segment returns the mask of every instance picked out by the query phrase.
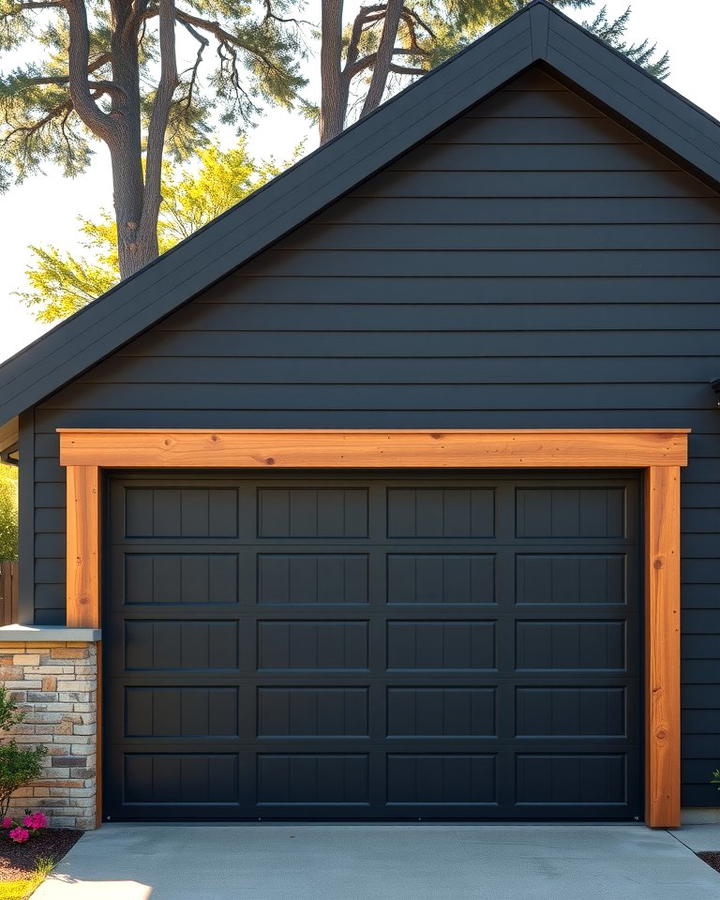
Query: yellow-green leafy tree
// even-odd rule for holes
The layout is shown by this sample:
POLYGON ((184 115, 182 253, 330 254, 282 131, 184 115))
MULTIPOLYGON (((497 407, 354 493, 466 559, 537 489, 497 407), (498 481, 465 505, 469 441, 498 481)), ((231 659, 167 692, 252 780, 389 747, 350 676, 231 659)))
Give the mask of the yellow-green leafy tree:
MULTIPOLYGON (((163 180, 163 196, 158 219, 158 240, 160 252, 164 252, 250 194, 286 168, 301 152, 297 147, 292 160, 280 162, 273 160, 257 161, 249 154, 245 141, 227 150, 211 147, 200 150, 197 164, 174 168, 167 162, 163 180)), ((83 236, 81 253, 75 253, 52 246, 31 246, 33 258, 26 272, 28 288, 18 295, 33 310, 38 321, 53 322, 71 315, 115 285, 120 279, 115 218, 109 211, 101 211, 97 219, 79 219, 83 236)))
POLYGON ((17 560, 18 544, 18 506, 17 483, 17 467, 0 464, 0 561, 17 560))

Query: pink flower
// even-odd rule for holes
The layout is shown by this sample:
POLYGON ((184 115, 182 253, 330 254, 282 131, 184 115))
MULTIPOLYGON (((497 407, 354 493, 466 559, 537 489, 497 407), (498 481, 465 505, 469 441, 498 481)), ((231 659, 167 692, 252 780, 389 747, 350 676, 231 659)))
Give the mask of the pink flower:
POLYGON ((28 828, 35 830, 46 827, 48 823, 44 814, 40 811, 28 815, 22 820, 22 825, 28 828))
POLYGON ((29 839, 30 835, 28 830, 22 827, 18 826, 9 832, 10 839, 17 843, 21 843, 25 842, 29 839))
POLYGON ((0 827, 3 829, 7 829, 12 827, 14 823, 12 818, 6 816, 1 820, 0 827))

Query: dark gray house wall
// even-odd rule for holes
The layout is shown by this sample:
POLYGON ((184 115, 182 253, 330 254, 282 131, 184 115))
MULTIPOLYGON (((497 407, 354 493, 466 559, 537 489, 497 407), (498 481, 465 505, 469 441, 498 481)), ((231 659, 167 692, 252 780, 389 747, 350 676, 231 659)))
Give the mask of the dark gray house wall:
POLYGON ((684 805, 708 805, 707 773, 717 763, 720 675, 720 417, 707 381, 720 374, 720 195, 548 75, 536 69, 523 75, 229 277, 26 414, 21 423, 25 498, 34 497, 34 519, 25 519, 24 555, 35 540, 34 605, 37 624, 64 623, 64 476, 57 459, 57 426, 140 427, 691 427, 691 462, 683 474, 683 559, 684 805))

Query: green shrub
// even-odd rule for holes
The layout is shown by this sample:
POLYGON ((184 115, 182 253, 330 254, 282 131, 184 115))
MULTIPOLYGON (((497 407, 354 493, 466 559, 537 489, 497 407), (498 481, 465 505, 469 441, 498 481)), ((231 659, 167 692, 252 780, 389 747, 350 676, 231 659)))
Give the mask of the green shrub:
MULTIPOLYGON (((47 752, 45 747, 30 748, 18 746, 15 740, 11 738, 0 745, 0 818, 6 815, 12 795, 16 790, 29 784, 40 777, 42 769, 41 764, 47 752)), ((17 706, 15 699, 9 694, 4 686, 0 686, 0 730, 5 731, 22 722, 26 715, 17 706)))

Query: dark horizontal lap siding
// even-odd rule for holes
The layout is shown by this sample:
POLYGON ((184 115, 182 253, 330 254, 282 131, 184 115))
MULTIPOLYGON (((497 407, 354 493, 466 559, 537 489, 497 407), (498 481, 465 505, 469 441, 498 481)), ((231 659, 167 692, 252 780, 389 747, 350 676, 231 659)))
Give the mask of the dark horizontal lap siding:
POLYGON ((718 796, 705 783, 717 760, 720 712, 720 416, 707 383, 720 372, 720 196, 582 99, 539 72, 521 77, 228 278, 45 402, 35 410, 35 608, 38 623, 61 623, 64 618, 64 483, 57 461, 56 426, 138 427, 691 427, 691 464, 683 474, 684 802, 714 806, 718 796))

